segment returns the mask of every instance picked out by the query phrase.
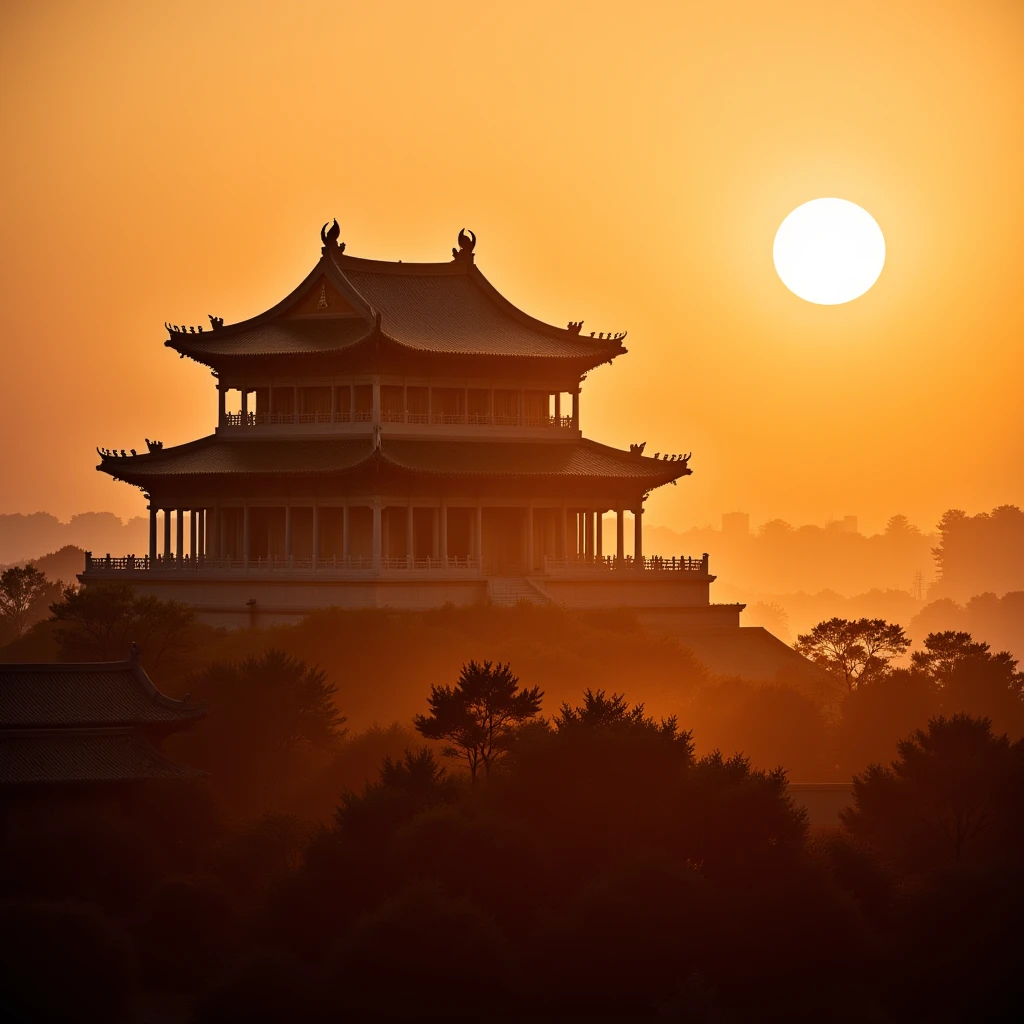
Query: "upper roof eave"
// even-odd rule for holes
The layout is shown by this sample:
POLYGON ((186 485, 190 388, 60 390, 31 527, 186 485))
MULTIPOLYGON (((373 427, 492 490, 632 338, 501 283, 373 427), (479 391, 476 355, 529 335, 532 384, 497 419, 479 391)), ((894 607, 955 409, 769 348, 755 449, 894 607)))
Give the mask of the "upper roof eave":
MULTIPOLYGON (((208 331, 188 332, 168 327, 167 347, 215 369, 221 364, 273 358, 321 358, 358 349, 379 334, 395 344, 399 349, 419 354, 498 358, 537 362, 576 363, 594 368, 626 352, 623 342, 626 332, 606 338, 582 335, 579 323, 563 329, 533 317, 500 294, 471 259, 460 258, 441 263, 410 263, 375 260, 348 255, 326 244, 317 263, 292 291, 272 307, 254 317, 208 331), (386 300, 400 296, 379 295, 386 305, 379 307, 360 290, 359 274, 404 278, 462 278, 470 282, 483 301, 499 316, 516 322, 529 333, 518 345, 530 349, 529 334, 533 334, 533 351, 501 351, 501 344, 487 344, 485 328, 478 349, 457 342, 449 347, 442 342, 415 337, 404 339, 387 325, 391 317, 386 300), (349 301, 355 313, 311 319, 324 325, 339 321, 361 321, 366 327, 360 338, 350 330, 342 343, 305 349, 301 347, 232 352, 216 351, 236 337, 269 324, 291 323, 294 318, 284 318, 322 275, 349 301), (562 351, 544 352, 540 337, 549 338, 562 347, 562 351)), ((374 277, 363 277, 368 287, 374 277)))

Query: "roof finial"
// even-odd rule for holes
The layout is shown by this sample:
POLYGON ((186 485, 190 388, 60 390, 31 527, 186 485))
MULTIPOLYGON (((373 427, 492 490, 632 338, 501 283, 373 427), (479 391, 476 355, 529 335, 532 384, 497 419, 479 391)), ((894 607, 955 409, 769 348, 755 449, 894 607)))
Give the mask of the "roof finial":
POLYGON ((462 260, 473 261, 473 252, 476 242, 476 238, 475 233, 468 229, 464 228, 460 230, 457 240, 458 244, 458 249, 452 248, 453 259, 458 260, 462 260))
POLYGON ((338 240, 340 236, 340 226, 335 218, 329 228, 326 222, 321 229, 321 237, 324 255, 332 245, 336 245, 340 252, 344 252, 345 246, 344 242, 339 243, 338 240))

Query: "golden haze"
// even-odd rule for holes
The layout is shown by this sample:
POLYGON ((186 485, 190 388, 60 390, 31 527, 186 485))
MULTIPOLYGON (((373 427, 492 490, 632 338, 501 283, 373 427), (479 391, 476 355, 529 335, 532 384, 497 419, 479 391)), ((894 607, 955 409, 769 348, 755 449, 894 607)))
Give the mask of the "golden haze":
POLYGON ((0 184, 5 200, 0 230, 0 325, 5 389, 0 414, 0 512, 111 509, 127 517, 143 510, 139 493, 94 472, 94 445, 142 448, 144 435, 177 444, 211 430, 216 396, 208 372, 163 348, 162 321, 198 323, 210 312, 234 322, 267 308, 297 284, 319 255, 319 225, 337 215, 350 253, 383 259, 444 260, 462 225, 477 231, 479 266, 510 299, 553 324, 585 317, 585 330, 630 330, 627 357, 594 373, 583 391, 583 430, 612 445, 647 440, 651 450, 694 451, 694 476, 651 497, 649 521, 683 528, 735 508, 801 523, 853 512, 872 530, 897 510, 928 526, 950 505, 976 511, 1024 499, 1024 439, 1021 277, 1024 8, 1016 3, 539 3, 215 4, 49 3, 5 6, 0 23, 0 184), (795 205, 825 195, 860 203, 879 221, 889 246, 886 268, 871 292, 847 306, 817 307, 793 297, 775 276, 770 252, 776 227, 795 205))

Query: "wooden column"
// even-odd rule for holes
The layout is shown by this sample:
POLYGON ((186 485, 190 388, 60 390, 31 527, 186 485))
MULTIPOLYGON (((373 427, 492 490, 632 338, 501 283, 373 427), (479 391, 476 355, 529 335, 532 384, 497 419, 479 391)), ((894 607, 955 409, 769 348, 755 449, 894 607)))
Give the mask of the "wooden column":
POLYGON ((526 511, 526 570, 528 574, 534 572, 534 510, 532 504, 529 504, 526 511))
POLYGON ((560 523, 557 540, 558 548, 558 558, 565 559, 568 557, 568 512, 563 501, 559 511, 559 515, 560 523))
POLYGON ((206 531, 207 509, 204 507, 199 510, 199 527, 198 550, 200 559, 205 559, 206 555, 206 531))
POLYGON ((286 565, 290 568, 293 551, 292 522, 292 510, 290 500, 285 504, 285 536, 284 540, 285 544, 285 553, 286 565))
POLYGON ((226 388, 223 384, 218 384, 218 424, 221 428, 225 425, 226 415, 226 388))
POLYGON ((603 558, 603 510, 597 510, 595 513, 595 527, 596 531, 595 552, 597 559, 603 558))
POLYGON ((164 560, 168 560, 172 556, 171 535, 171 511, 168 509, 162 509, 163 519, 163 556, 164 560))
POLYGON ((241 393, 241 413, 243 426, 248 425, 248 391, 247 386, 243 386, 241 393))
POLYGON ((579 431, 580 403, 580 393, 578 390, 572 393, 572 428, 579 431))
POLYGON ((320 519, 319 515, 320 511, 318 502, 314 498, 312 514, 312 561, 314 573, 316 571, 320 548, 320 519))
POLYGON ((477 562, 482 568, 483 562, 483 507, 477 498, 476 505, 476 515, 473 522, 473 553, 476 557, 477 562))
POLYGON ((625 556, 624 543, 624 509, 619 507, 616 511, 616 542, 617 548, 616 553, 618 562, 622 564, 625 556))
POLYGON ((190 548, 189 553, 191 561, 195 563, 198 551, 197 546, 198 524, 197 519, 198 513, 196 509, 191 509, 189 513, 190 532, 189 541, 190 548))
POLYGON ((381 397, 379 377, 375 377, 372 384, 372 421, 375 426, 381 424, 381 397))
POLYGON ((213 518, 212 529, 210 532, 212 539, 211 549, 209 553, 214 557, 221 557, 222 547, 220 529, 221 531, 221 519, 222 515, 219 501, 215 501, 213 509, 213 518))
POLYGON ((414 556, 414 510, 411 503, 407 506, 406 515, 406 555, 409 568, 413 568, 414 556))
POLYGON ((372 542, 372 562, 374 570, 379 570, 381 565, 382 529, 382 513, 380 499, 375 499, 372 507, 373 515, 372 542))
POLYGON ((299 423, 299 389, 297 384, 293 384, 293 423, 299 423))
POLYGON ((594 528, 594 519, 595 513, 588 509, 584 514, 584 551, 585 557, 589 560, 593 560, 595 554, 594 541, 595 537, 594 528))
POLYGON ((332 381, 331 390, 330 419, 332 423, 337 422, 337 387, 332 381))
POLYGON ((561 392, 555 392, 554 397, 554 408, 555 426, 560 426, 561 412, 561 392))
POLYGON ((431 558, 437 560, 440 556, 440 522, 439 509, 435 506, 432 510, 432 539, 431 558))
POLYGON ((350 556, 350 508, 347 502, 343 507, 342 553, 346 567, 350 556))
POLYGON ((250 551, 250 511, 248 501, 246 500, 243 507, 242 528, 242 550, 241 554, 244 568, 248 568, 250 551))
POLYGON ((184 555, 184 509, 178 509, 175 514, 176 518, 175 545, 175 558, 177 562, 183 561, 184 555))
POLYGON ((149 508, 149 559, 151 564, 155 563, 157 555, 157 511, 152 504, 149 508))
POLYGON ((642 529, 642 518, 643 510, 642 506, 634 510, 634 559, 637 569, 642 571, 644 565, 643 558, 642 529))
POLYGON ((440 526, 440 558, 444 567, 447 568, 448 548, 447 519, 447 505, 442 501, 439 512, 440 526))
POLYGON ((390 547, 391 519, 391 511, 389 507, 384 506, 381 511, 382 515, 381 542, 381 556, 385 561, 391 557, 390 547))

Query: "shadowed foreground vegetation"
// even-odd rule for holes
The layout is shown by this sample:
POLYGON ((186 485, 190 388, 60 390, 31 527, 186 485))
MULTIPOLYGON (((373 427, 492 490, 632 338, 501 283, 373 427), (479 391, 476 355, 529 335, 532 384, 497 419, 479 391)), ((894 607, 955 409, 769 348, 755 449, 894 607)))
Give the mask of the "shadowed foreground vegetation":
MULTIPOLYGON (((469 665, 441 701, 423 699, 416 729, 448 744, 438 753, 412 733, 372 733, 346 740, 324 674, 277 652, 238 667, 239 674, 275 679, 281 691, 276 733, 265 724, 248 769, 269 757, 276 770, 303 744, 347 750, 351 769, 390 742, 405 744, 402 754, 385 757, 370 781, 338 790, 326 821, 310 820, 298 809, 240 814, 217 781, 6 801, 0 893, 11 944, 0 968, 6 1009, 17 1021, 397 1021, 420 1020, 515 1021, 995 1021, 1020 994, 1024 745, 993 734, 986 720, 938 717, 903 741, 891 766, 875 765, 857 778, 847 828, 809 832, 805 814, 787 795, 784 769, 756 767, 743 755, 697 754, 692 733, 615 693, 588 689, 544 719, 537 691, 523 689, 508 665, 469 665), (466 750, 487 745, 487 767, 473 778, 463 767, 466 750)), ((227 735, 230 712, 213 708, 208 727, 227 735)), ((252 781, 262 800, 269 796, 273 770, 252 781)))

